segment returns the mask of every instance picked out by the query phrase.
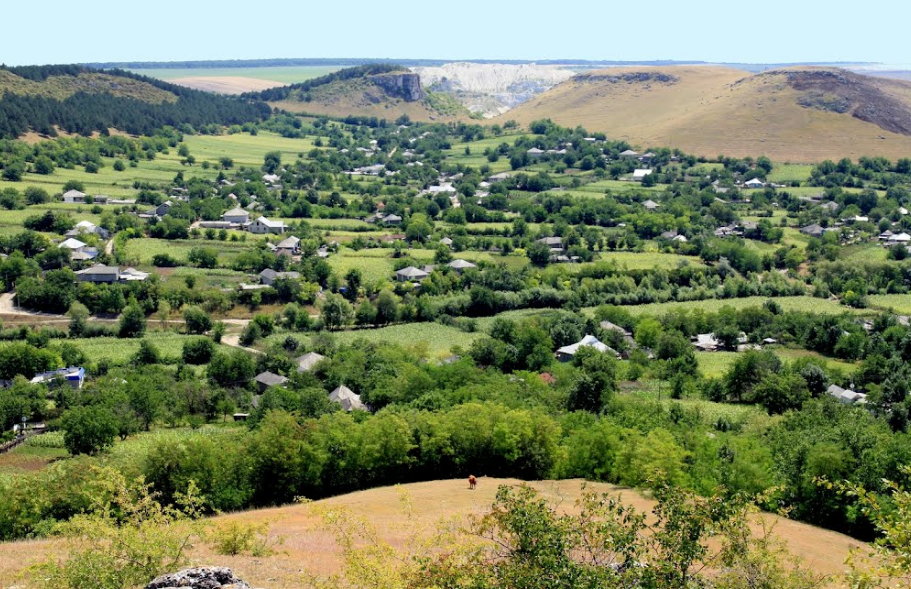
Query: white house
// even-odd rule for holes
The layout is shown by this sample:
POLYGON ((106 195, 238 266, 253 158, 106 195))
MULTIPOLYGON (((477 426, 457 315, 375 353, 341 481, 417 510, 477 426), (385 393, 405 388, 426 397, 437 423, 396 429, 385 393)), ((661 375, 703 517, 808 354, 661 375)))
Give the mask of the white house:
POLYGON ((559 348, 556 352, 557 359, 563 362, 572 360, 572 359, 581 347, 591 347, 602 353, 611 353, 617 356, 617 352, 605 344, 601 342, 594 336, 590 335, 586 335, 583 339, 576 343, 559 348))
POLYGON ((750 189, 756 189, 765 187, 765 183, 761 180, 757 178, 753 178, 743 184, 744 187, 750 189))
POLYGON ((245 224, 249 222, 249 213, 240 207, 236 207, 222 214, 223 221, 240 225, 245 224))
POLYGON ((70 190, 63 194, 63 201, 66 203, 85 203, 86 194, 74 189, 70 190))
POLYGON ((277 234, 282 234, 287 230, 287 226, 282 221, 273 221, 263 216, 254 221, 246 225, 248 231, 255 234, 264 234, 268 233, 277 234))
POLYGON ((641 181, 647 176, 653 173, 653 169, 636 169, 633 173, 633 177, 632 177, 634 181, 641 181))
POLYGON ((660 207, 660 204, 650 199, 642 203, 643 207, 651 211, 655 210, 660 207))
POLYGON ((458 272, 468 269, 472 269, 478 267, 472 263, 462 259, 455 259, 447 265, 454 270, 458 272))
POLYGON ((395 273, 396 280, 401 282, 416 281, 421 281, 429 277, 429 273, 417 268, 413 266, 409 266, 400 270, 395 273))

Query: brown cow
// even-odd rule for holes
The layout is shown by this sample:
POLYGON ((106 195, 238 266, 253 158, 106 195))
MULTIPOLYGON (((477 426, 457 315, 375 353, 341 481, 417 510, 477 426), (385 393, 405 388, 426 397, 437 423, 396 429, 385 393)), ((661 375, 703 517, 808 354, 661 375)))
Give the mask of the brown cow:
POLYGON ((471 490, 475 490, 475 489, 477 485, 477 480, 475 476, 473 475, 468 476, 469 488, 471 490))

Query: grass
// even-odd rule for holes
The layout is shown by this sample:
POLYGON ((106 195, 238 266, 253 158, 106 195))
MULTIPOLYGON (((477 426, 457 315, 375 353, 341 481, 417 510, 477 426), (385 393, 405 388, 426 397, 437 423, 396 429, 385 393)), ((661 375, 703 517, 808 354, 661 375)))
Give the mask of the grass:
MULTIPOLYGON (((698 309, 707 312, 716 312, 724 306, 728 306, 738 310, 746 308, 762 306, 770 298, 766 297, 755 296, 751 297, 728 299, 714 299, 695 301, 656 303, 623 307, 635 316, 646 315, 661 315, 673 310, 694 310, 698 309)), ((786 311, 792 311, 821 314, 859 313, 859 311, 845 307, 836 302, 825 299, 797 296, 790 297, 778 297, 772 299, 786 311)))
POLYGON ((911 295, 906 295, 893 294, 891 295, 874 295, 868 296, 869 307, 884 310, 892 309, 897 313, 905 315, 911 315, 911 295))
MULTIPOLYGON (((406 347, 416 347, 421 351, 432 357, 442 357, 448 355, 453 348, 458 347, 467 349, 477 339, 483 336, 481 332, 468 333, 455 328, 431 322, 432 323, 412 323, 373 329, 363 329, 335 332, 331 334, 338 344, 349 344, 359 339, 364 339, 370 342, 396 344, 406 347)), ((283 341, 288 336, 287 332, 273 335, 266 339, 267 344, 283 341)), ((306 335, 291 334, 305 345, 310 345, 310 337, 306 335)))
POLYGON ((599 257, 603 261, 615 262, 619 266, 630 270, 673 269, 688 264, 699 266, 703 265, 701 259, 695 256, 686 256, 675 254, 652 252, 641 253, 633 252, 602 252, 599 257))
POLYGON ((313 138, 285 138, 271 132, 260 132, 255 136, 245 133, 239 133, 231 135, 202 135, 186 136, 184 142, 199 163, 205 160, 216 162, 222 157, 229 157, 233 159, 236 167, 241 165, 259 168, 263 163, 265 154, 274 151, 281 152, 283 162, 290 163, 296 160, 301 153, 305 154, 314 148, 313 138))
POLYGON ((797 164, 775 164, 772 171, 766 178, 771 182, 779 184, 789 183, 794 181, 805 182, 809 179, 810 174, 814 167, 813 165, 797 164))
POLYGON ((231 260, 243 251, 251 248, 256 240, 249 240, 245 242, 239 242, 198 239, 170 240, 151 238, 128 239, 124 254, 127 260, 147 265, 152 263, 153 257, 158 254, 167 254, 185 263, 190 251, 197 246, 218 249, 220 262, 224 263, 231 260))
MULTIPOLYGON (((304 505, 298 504, 220 516, 216 521, 238 521, 246 523, 267 523, 271 525, 271 535, 286 539, 278 552, 269 557, 217 555, 207 543, 197 542, 189 555, 193 562, 214 562, 229 567, 252 586, 277 587, 301 587, 302 573, 326 577, 343 572, 344 563, 332 530, 314 513, 313 507, 338 513, 343 510, 364 518, 368 525, 377 529, 379 541, 388 543, 399 551, 406 551, 415 545, 411 541, 413 531, 420 540, 429 540, 443 521, 466 523, 468 516, 478 514, 494 503, 499 488, 504 485, 515 487, 523 481, 479 476, 478 489, 468 492, 465 479, 431 481, 378 488, 339 496, 304 505), (409 514, 402 509, 402 494, 408 497, 409 514)), ((813 573, 835 577, 843 572, 843 563, 850 550, 862 547, 861 543, 843 535, 774 515, 768 515, 774 531, 792 552, 805 558, 813 573)), ((62 539, 45 540, 0 544, 0 579, 14 579, 21 570, 51 555, 59 555, 63 549, 62 539)), ((581 480, 528 482, 542 497, 562 511, 571 511, 582 494, 581 480)), ((587 489, 595 493, 607 493, 640 512, 649 512, 655 504, 636 491, 593 481, 587 489)))
MULTIPOLYGON (((740 354, 736 352, 697 352, 696 355, 700 370, 707 377, 718 378, 724 375, 740 354)), ((806 350, 777 348, 770 350, 784 362, 793 361, 799 358, 809 357, 823 362, 829 370, 849 374, 854 372, 857 368, 857 364, 852 363, 826 357, 814 352, 806 350)))
MULTIPOLYGON (((75 346, 88 357, 89 361, 94 362, 104 358, 115 364, 125 364, 138 351, 141 339, 124 339, 113 337, 101 337, 99 338, 81 338, 60 340, 75 346)), ((173 332, 147 331, 144 339, 150 341, 158 350, 163 357, 174 359, 181 357, 184 342, 191 336, 173 332)), ((9 345, 5 342, 0 342, 0 346, 9 345)), ((150 318, 151 322, 156 320, 150 318)))

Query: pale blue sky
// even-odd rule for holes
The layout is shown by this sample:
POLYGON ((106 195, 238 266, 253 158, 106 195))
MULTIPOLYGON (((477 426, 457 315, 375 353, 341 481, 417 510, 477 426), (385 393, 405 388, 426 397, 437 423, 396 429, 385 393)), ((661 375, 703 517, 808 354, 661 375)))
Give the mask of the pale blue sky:
POLYGON ((661 59, 764 63, 779 62, 863 61, 911 63, 911 45, 903 41, 911 15, 911 3, 901 0, 874 1, 861 4, 839 0, 766 0, 758 3, 729 0, 622 1, 612 0, 553 1, 461 0, 442 2, 431 0, 279 0, 244 3, 180 0, 50 2, 6 0, 0 8, 0 61, 8 64, 268 58, 341 57, 457 59, 531 59, 652 60, 661 59))

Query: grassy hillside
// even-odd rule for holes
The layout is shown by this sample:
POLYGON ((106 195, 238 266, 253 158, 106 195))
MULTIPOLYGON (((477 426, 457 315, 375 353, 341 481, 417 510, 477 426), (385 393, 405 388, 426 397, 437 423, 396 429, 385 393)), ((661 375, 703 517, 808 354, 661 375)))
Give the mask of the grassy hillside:
MULTIPOLYGON (((377 528, 381 538, 404 550, 413 530, 423 530, 426 536, 442 518, 461 518, 480 513, 493 503, 500 484, 518 485, 518 480, 480 478, 477 491, 469 491, 464 480, 447 480, 373 489, 316 502, 316 507, 343 508, 365 518, 377 528), (403 490, 412 501, 413 519, 409 520, 400 507, 400 497, 403 490)), ((227 566, 253 586, 275 588, 300 586, 302 572, 320 575, 341 573, 340 551, 331 532, 313 515, 311 507, 304 504, 229 515, 219 519, 272 523, 272 534, 286 539, 279 552, 271 557, 225 556, 214 554, 209 547, 200 545, 193 550, 193 562, 227 566)), ((791 551, 802 557, 819 574, 834 575, 843 572, 843 561, 851 549, 861 546, 859 542, 842 535, 775 516, 764 516, 775 524, 774 532, 783 539, 791 551)), ((51 540, 0 544, 0 579, 13 579, 17 571, 53 552, 59 546, 51 540)), ((580 496, 581 481, 570 480, 557 482, 545 481, 530 483, 546 498, 569 510, 580 496)), ((588 485, 591 490, 616 494, 639 511, 649 510, 654 503, 635 492, 610 485, 594 483, 588 485)))
POLYGON ((420 86, 419 79, 406 68, 392 64, 373 64, 342 70, 298 84, 244 95, 245 97, 265 100, 274 106, 290 112, 341 117, 352 116, 392 119, 405 115, 416 121, 442 120, 447 121, 469 119, 470 113, 453 96, 428 92, 420 86), (379 85, 380 80, 398 76, 407 78, 397 89, 379 85))
POLYGON ((779 161, 816 162, 825 159, 879 155, 894 158, 905 157, 911 149, 911 83, 857 75, 843 70, 819 68, 788 68, 755 75, 724 67, 691 67, 621 68, 581 74, 500 117, 526 123, 546 117, 568 126, 582 125, 593 131, 600 131, 642 147, 667 145, 705 156, 727 155, 743 157, 765 154, 779 161))

